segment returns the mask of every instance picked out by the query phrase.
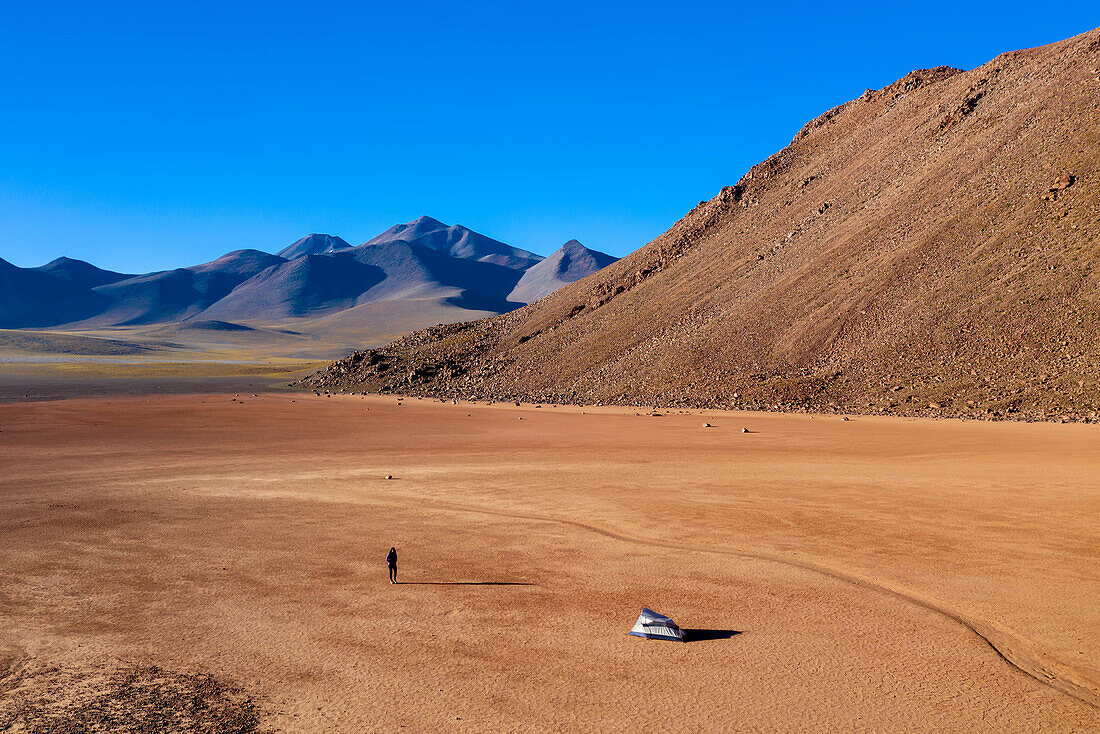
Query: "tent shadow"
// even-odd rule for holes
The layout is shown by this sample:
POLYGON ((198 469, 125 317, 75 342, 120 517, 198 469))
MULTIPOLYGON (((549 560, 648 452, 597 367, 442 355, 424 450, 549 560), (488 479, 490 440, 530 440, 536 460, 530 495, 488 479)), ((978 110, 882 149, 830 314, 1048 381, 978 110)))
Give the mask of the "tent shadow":
POLYGON ((398 584, 407 585, 443 585, 466 586, 521 586, 534 585, 533 582, 483 581, 457 581, 453 582, 437 581, 423 581, 419 582, 411 581, 399 581, 398 584))
POLYGON ((691 642, 729 639, 737 635, 743 634, 743 631, 728 629, 690 629, 686 628, 682 630, 684 642, 691 642))

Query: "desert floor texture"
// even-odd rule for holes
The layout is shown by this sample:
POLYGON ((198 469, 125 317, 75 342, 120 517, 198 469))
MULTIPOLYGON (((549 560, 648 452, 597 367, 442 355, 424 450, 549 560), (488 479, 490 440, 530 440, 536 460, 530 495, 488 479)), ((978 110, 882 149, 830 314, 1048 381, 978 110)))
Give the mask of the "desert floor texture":
POLYGON ((427 399, 270 393, 77 399, 0 405, 0 729, 104 715, 96 684, 126 670, 147 670, 143 691, 201 680, 254 705, 261 731, 1098 731, 1100 720, 1100 434, 1095 426, 712 412, 649 414, 648 410, 439 403, 427 399), (625 635, 644 605, 675 618, 693 640, 683 644, 643 640, 625 635), (401 585, 388 584, 383 557, 391 544, 399 548, 401 585))

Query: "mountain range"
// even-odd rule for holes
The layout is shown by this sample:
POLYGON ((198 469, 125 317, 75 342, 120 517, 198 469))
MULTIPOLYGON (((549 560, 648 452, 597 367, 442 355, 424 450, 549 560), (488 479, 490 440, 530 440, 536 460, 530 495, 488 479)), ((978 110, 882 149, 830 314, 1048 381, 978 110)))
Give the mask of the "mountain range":
POLYGON ((271 324, 339 316, 345 325, 355 325, 357 312, 366 326, 379 312, 379 303, 392 312, 407 309, 424 316, 414 326, 462 320, 470 314, 501 313, 523 306, 617 259, 586 248, 573 239, 548 258, 500 242, 459 225, 449 226, 424 215, 411 222, 394 226, 358 247, 329 234, 310 234, 274 254, 248 249, 231 252, 211 262, 189 267, 136 275, 103 270, 89 263, 64 257, 37 268, 20 268, 0 259, 0 329, 36 328, 97 329, 176 323, 189 324, 271 324))
POLYGON ((947 67, 918 70, 879 90, 870 90, 808 122, 787 146, 690 211, 664 234, 625 258, 518 311, 466 324, 427 328, 378 349, 359 352, 304 381, 307 385, 486 399, 970 417, 996 419, 1097 421, 1100 413, 1100 28, 1050 46, 1006 53, 969 72, 947 67))

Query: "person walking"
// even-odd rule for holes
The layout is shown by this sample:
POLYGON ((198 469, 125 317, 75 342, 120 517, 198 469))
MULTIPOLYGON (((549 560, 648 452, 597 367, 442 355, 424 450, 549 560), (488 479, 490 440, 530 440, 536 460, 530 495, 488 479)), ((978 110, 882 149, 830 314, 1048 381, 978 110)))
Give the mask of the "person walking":
POLYGON ((398 583, 397 578, 397 554, 395 546, 391 548, 386 556, 386 561, 388 565, 390 582, 394 584, 398 583))

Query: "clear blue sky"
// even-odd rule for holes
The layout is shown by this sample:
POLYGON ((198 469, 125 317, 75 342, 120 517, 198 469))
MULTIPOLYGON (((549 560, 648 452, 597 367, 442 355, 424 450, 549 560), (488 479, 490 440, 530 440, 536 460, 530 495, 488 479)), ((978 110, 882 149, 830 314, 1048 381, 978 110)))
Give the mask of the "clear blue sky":
POLYGON ((1049 43, 1100 26, 1100 3, 1091 2, 811 3, 529 3, 85 2, 0 2, 0 257, 26 267, 64 254, 130 273, 194 264, 244 246, 273 251, 312 231, 333 233, 357 245, 390 225, 424 213, 545 254, 571 238, 620 256, 651 240, 697 203, 737 180, 747 168, 785 145, 805 121, 869 88, 883 87, 914 68, 946 64, 970 69, 1005 51, 1049 43))

